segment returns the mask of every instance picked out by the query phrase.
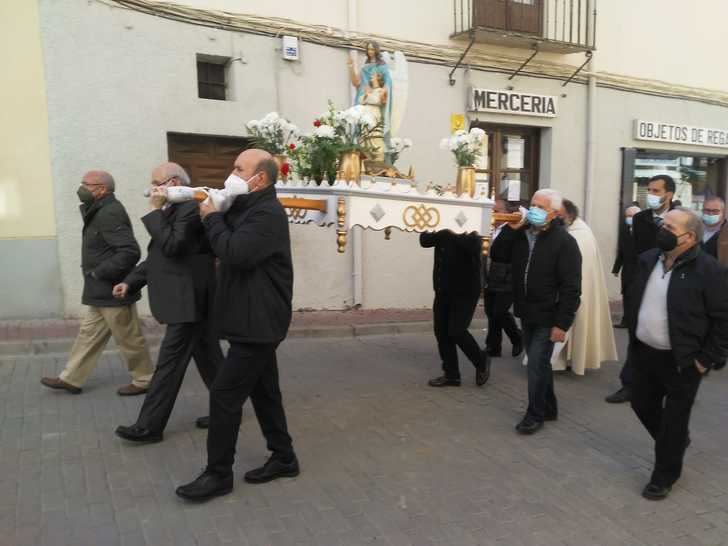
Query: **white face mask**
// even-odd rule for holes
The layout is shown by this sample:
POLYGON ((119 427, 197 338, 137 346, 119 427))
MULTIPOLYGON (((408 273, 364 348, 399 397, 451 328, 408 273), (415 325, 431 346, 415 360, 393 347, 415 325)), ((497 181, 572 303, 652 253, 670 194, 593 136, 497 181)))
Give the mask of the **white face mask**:
POLYGON ((241 178, 235 173, 231 173, 225 181, 225 190, 229 196, 244 195, 250 191, 250 189, 248 186, 248 181, 241 178))
POLYGON ((649 208, 654 210, 659 209, 662 205, 662 198, 659 196, 651 194, 648 194, 646 200, 647 204, 649 208))

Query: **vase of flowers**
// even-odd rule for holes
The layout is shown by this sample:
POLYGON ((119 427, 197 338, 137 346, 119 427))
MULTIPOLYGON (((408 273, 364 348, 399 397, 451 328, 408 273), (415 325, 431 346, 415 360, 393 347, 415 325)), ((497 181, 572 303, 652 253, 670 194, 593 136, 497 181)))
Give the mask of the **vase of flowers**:
POLYGON ((466 193, 473 197, 475 193, 475 175, 476 173, 474 165, 482 154, 482 147, 485 136, 485 132, 481 129, 476 127, 467 132, 461 130, 456 132, 452 136, 441 141, 441 148, 449 151, 453 153, 458 169, 456 181, 456 194, 459 195, 466 193))
POLYGON ((270 112, 260 120, 251 120, 246 125, 246 129, 252 138, 254 146, 267 151, 272 154, 279 167, 279 177, 286 181, 289 168, 286 154, 295 148, 300 138, 300 132, 299 128, 275 112, 270 112))
POLYGON ((371 139, 382 124, 361 105, 357 105, 348 109, 333 113, 333 127, 341 143, 339 173, 339 178, 348 181, 360 182, 362 167, 362 156, 372 152, 371 139))
POLYGON ((398 160, 401 153, 406 150, 412 148, 412 143, 411 139, 407 138, 391 138, 389 145, 389 154, 391 162, 394 166, 398 160))

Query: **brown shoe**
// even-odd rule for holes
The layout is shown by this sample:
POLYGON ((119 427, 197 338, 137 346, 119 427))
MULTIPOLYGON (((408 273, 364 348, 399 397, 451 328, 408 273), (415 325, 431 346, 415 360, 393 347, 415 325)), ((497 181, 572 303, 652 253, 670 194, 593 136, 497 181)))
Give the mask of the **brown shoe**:
POLYGON ((45 386, 54 389, 66 390, 68 392, 72 394, 79 394, 83 391, 81 388, 74 386, 64 381, 58 377, 43 377, 40 382, 45 386))
POLYGON ((119 388, 116 393, 120 396, 134 396, 139 395, 146 394, 149 388, 143 387, 139 387, 133 384, 129 384, 119 388))

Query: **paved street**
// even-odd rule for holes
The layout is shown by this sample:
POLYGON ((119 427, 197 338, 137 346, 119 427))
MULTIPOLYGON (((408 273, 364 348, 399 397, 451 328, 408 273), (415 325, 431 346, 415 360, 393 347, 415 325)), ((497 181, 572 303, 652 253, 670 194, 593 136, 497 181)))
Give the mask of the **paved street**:
POLYGON ((5 545, 317 545, 574 545, 728 545, 728 396, 728 372, 714 374, 703 384, 693 417, 692 441, 683 478, 666 502, 650 503, 638 495, 649 477, 652 455, 651 442, 627 406, 610 407, 602 399, 616 384, 616 363, 582 378, 560 374, 556 387, 561 406, 560 419, 533 437, 520 437, 512 429, 524 410, 525 369, 512 358, 496 359, 490 383, 477 389, 470 366, 461 362, 465 380, 462 388, 439 390, 426 387, 426 380, 438 371, 434 340, 429 334, 329 339, 294 338, 282 346, 279 359, 289 424, 303 469, 300 478, 256 486, 242 483, 242 472, 265 461, 267 454, 250 406, 246 405, 236 465, 235 493, 202 505, 186 504, 174 495, 174 487, 195 477, 204 464, 205 432, 194 429, 194 418, 206 412, 206 392, 196 372, 191 368, 162 444, 137 447, 114 437, 115 426, 133 422, 142 399, 120 399, 113 390, 128 380, 119 356, 108 354, 80 397, 41 388, 39 377, 59 373, 64 361, 60 356, 37 356, 0 360, 0 544, 5 545))

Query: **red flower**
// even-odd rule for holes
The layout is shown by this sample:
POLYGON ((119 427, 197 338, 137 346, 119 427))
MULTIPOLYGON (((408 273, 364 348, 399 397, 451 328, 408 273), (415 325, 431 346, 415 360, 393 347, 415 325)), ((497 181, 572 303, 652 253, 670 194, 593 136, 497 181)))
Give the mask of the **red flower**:
POLYGON ((317 119, 317 120, 314 121, 313 124, 315 127, 320 127, 322 125, 321 121, 317 119))
POLYGON ((288 148, 291 150, 295 150, 296 149, 296 145, 294 143, 290 143, 292 144, 289 144, 288 148))
POLYGON ((288 176, 288 175, 290 171, 290 165, 287 163, 283 163, 280 168, 281 175, 285 177, 288 176))

